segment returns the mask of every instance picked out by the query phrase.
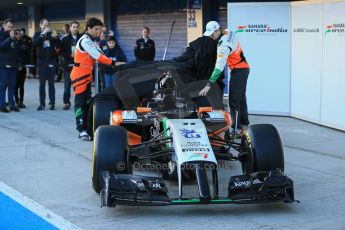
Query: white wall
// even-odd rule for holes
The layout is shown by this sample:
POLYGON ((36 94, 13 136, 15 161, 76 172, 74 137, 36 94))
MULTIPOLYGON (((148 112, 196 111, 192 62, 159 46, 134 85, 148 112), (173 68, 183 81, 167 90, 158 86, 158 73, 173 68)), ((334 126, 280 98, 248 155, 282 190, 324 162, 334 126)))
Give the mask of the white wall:
POLYGON ((228 3, 228 18, 229 28, 236 31, 239 26, 246 26, 258 24, 268 25, 272 28, 288 28, 288 33, 277 33, 273 35, 263 32, 242 31, 237 33, 245 54, 251 67, 251 72, 249 76, 247 94, 249 112, 254 114, 287 115, 335 128, 345 130, 345 0, 342 1, 308 1, 288 3, 228 3))
POLYGON ((228 3, 228 27, 234 31, 238 31, 238 26, 247 26, 243 31, 235 33, 239 39, 246 58, 250 66, 250 72, 247 87, 247 94, 248 108, 250 113, 261 114, 286 115, 290 115, 290 3, 228 3), (261 31, 250 31, 251 25, 268 25, 261 31), (268 32, 267 27, 271 30, 280 29, 276 32, 268 32))
POLYGON ((296 2, 292 4, 291 15, 292 35, 291 64, 291 116, 299 118, 343 130, 345 130, 345 92, 344 94, 345 83, 345 2, 296 2), (302 27, 312 29, 319 28, 320 32, 298 32, 294 30, 302 27))
POLYGON ((321 84, 322 60, 322 33, 322 4, 298 4, 291 7, 291 115, 300 118, 309 120, 315 122, 320 122, 321 84))
POLYGON ((323 40, 323 56, 322 60, 323 64, 322 79, 322 93, 321 106, 321 122, 327 125, 345 130, 345 2, 339 3, 329 3, 323 4, 323 27, 324 31, 323 40), (332 26, 332 31, 326 33, 327 26, 332 26))

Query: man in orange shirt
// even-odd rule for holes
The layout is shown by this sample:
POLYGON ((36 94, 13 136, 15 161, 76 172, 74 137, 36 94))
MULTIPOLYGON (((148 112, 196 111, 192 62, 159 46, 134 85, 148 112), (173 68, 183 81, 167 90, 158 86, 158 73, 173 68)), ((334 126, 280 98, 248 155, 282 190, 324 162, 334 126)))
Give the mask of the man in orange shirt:
POLYGON ((83 140, 89 141, 91 139, 87 132, 87 114, 89 107, 88 101, 91 99, 91 83, 93 80, 93 68, 96 61, 106 65, 115 65, 115 61, 105 56, 95 40, 100 35, 103 25, 102 21, 96 18, 89 18, 86 23, 86 32, 78 41, 76 45, 74 56, 74 66, 71 73, 71 82, 74 90, 75 96, 75 101, 74 105, 76 120, 77 129, 79 132, 79 137, 83 140))
MULTIPOLYGON (((217 53, 217 59, 215 67, 207 85, 200 91, 199 96, 205 96, 222 73, 227 64, 231 71, 231 74, 229 88, 229 105, 231 113, 232 121, 232 127, 233 129, 237 128, 242 129, 249 125, 248 112, 246 98, 246 91, 247 81, 249 73, 249 66, 244 55, 240 45, 233 31, 225 31, 218 44, 217 53)), ((234 130, 239 137, 241 134, 241 130, 234 130)))

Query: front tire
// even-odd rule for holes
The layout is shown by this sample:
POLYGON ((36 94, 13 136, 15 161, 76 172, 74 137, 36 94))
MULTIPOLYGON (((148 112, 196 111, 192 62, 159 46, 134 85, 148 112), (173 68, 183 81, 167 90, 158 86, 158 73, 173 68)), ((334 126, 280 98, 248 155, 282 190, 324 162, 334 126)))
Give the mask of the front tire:
POLYGON ((108 171, 112 173, 120 174, 124 174, 131 173, 129 162, 128 153, 127 131, 123 127, 119 126, 101 126, 96 130, 93 144, 92 165, 92 182, 93 188, 98 194, 101 190, 100 179, 100 173, 103 171, 108 171))
POLYGON ((241 159, 242 165, 242 169, 244 174, 248 174, 254 172, 265 171, 269 171, 274 170, 278 168, 284 172, 284 155, 282 143, 279 134, 277 130, 273 125, 269 124, 256 124, 248 127, 247 131, 245 131, 242 137, 242 145, 247 149, 247 153, 244 158, 241 159))
POLYGON ((120 108, 119 102, 115 100, 99 100, 95 102, 93 106, 93 111, 92 122, 93 120, 92 127, 92 133, 94 134, 97 128, 102 125, 109 125, 111 116, 110 113, 120 108))

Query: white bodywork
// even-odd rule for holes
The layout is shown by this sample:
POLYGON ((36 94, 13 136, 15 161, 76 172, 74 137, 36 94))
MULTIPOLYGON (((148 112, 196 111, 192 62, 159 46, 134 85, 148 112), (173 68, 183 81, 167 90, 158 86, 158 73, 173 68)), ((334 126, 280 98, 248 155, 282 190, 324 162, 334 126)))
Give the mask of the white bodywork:
POLYGON ((184 163, 194 161, 200 161, 211 162, 217 164, 217 162, 212 149, 204 123, 199 119, 168 119, 166 124, 168 131, 168 136, 171 136, 173 140, 173 145, 175 152, 176 162, 178 166, 182 165, 184 163))
POLYGON ((208 137, 205 125, 200 119, 169 119, 166 121, 167 135, 172 137, 173 140, 174 154, 171 159, 176 162, 177 168, 178 179, 179 189, 179 197, 182 197, 182 166, 184 163, 196 161, 201 162, 208 162, 213 163, 217 166, 217 162, 208 137))

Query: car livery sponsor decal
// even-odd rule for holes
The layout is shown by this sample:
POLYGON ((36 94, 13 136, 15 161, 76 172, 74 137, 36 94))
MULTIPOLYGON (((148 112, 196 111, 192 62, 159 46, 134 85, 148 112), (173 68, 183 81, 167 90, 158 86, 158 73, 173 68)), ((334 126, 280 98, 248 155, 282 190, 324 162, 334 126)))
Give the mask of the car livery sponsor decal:
MULTIPOLYGON (((151 188, 156 189, 162 189, 162 184, 158 182, 152 182, 151 184, 151 188)), ((136 183, 139 189, 146 189, 146 187, 142 181, 137 181, 136 183)))
POLYGON ((185 137, 186 138, 201 138, 201 134, 192 129, 191 130, 187 129, 180 129, 181 133, 181 135, 185 137))
POLYGON ((202 158, 207 159, 208 158, 208 154, 207 153, 195 152, 197 153, 193 153, 188 159, 189 160, 196 158, 202 158))
POLYGON ((188 141, 185 143, 181 144, 181 147, 205 147, 209 145, 202 143, 199 141, 188 141))
POLYGON ((210 149, 208 148, 182 148, 182 152, 188 152, 201 151, 205 151, 210 152, 210 149))
POLYGON ((247 180, 243 181, 234 182, 235 187, 244 187, 249 188, 250 186, 250 185, 254 184, 252 185, 257 184, 261 184, 265 183, 259 180, 260 179, 255 179, 251 184, 251 180, 247 180))
POLYGON ((252 148, 251 139, 247 131, 244 131, 242 135, 245 139, 247 143, 249 148, 252 148))

